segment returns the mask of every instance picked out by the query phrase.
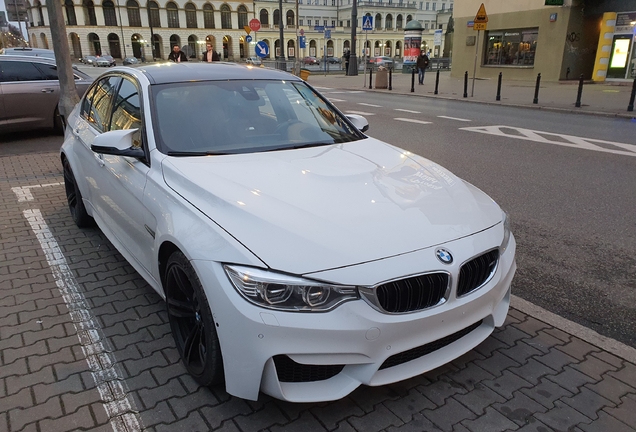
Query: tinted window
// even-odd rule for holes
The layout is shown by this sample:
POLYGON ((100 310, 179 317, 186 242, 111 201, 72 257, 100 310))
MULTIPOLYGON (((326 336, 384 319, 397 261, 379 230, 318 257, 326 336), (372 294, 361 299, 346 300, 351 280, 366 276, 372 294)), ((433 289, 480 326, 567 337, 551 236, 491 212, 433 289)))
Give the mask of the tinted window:
POLYGON ((41 72, 44 76, 44 79, 49 80, 58 80, 58 75, 57 68, 55 65, 51 65, 47 64, 37 63, 38 64, 34 64, 41 72))
POLYGON ((101 132, 104 132, 108 130, 108 123, 110 119, 111 108, 111 104, 119 83, 121 78, 115 77, 108 77, 99 81, 91 95, 90 106, 87 119, 92 126, 101 132))
POLYGON ((97 87, 97 85, 93 85, 88 91, 82 103, 81 116, 87 119, 89 118, 91 105, 93 96, 97 87))
POLYGON ((27 81, 32 81, 43 80, 44 78, 41 72, 30 62, 8 61, 0 63, 2 68, 1 81, 4 82, 27 81))
POLYGON ((137 128, 138 130, 133 136, 133 145, 136 147, 141 147, 141 125, 142 127, 139 94, 135 85, 127 79, 124 78, 114 101, 113 112, 110 124, 110 130, 124 130, 137 128))

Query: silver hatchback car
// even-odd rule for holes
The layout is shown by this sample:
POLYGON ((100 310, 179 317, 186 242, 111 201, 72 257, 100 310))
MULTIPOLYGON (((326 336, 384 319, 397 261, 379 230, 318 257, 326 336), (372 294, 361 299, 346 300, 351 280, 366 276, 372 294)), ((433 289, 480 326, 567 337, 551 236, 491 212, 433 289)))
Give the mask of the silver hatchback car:
MULTIPOLYGON (((47 58, 22 56, 2 55, 0 59, 0 133, 11 132, 43 128, 55 128, 59 131, 63 130, 62 120, 59 115, 58 107, 60 92, 57 69, 55 61, 47 58)), ((79 98, 83 95, 93 80, 90 76, 74 68, 75 81, 79 98)))

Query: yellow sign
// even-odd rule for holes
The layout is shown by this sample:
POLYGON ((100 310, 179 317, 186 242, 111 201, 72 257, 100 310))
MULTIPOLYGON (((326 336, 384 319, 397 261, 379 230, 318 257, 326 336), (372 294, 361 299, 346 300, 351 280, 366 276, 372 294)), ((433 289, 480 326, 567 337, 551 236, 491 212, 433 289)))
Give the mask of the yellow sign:
POLYGON ((244 30, 246 31, 248 35, 251 33, 251 28, 248 26, 244 26, 244 30))
POLYGON ((487 23, 488 21, 488 17, 485 8, 484 4, 482 3, 475 17, 474 22, 475 24, 480 23, 487 23))
POLYGON ((473 30, 487 30, 487 23, 477 23, 475 22, 473 26, 473 30))

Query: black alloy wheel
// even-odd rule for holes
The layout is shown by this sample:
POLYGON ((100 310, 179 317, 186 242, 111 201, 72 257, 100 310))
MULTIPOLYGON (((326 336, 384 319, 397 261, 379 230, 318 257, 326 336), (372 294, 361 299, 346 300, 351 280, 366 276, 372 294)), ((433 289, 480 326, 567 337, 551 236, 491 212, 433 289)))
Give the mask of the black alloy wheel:
POLYGON ((63 163, 63 170, 66 196, 70 212, 73 220, 79 228, 85 228, 94 226, 94 220, 87 212, 83 202, 82 196, 70 166, 68 159, 64 158, 63 163))
POLYGON ((167 264, 164 278, 168 316, 173 336, 181 358, 187 370, 200 385, 207 386, 214 385, 222 383, 224 378, 221 350, 215 325, 202 285, 191 264, 182 252, 176 251, 170 257, 167 264))

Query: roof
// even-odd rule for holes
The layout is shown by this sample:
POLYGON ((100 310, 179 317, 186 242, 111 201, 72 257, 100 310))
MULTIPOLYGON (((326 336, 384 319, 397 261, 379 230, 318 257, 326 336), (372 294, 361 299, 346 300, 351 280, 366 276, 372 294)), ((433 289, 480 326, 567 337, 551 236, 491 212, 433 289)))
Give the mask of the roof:
POLYGON ((423 28, 421 24, 418 20, 412 20, 408 22, 404 28, 405 31, 412 30, 423 30, 423 28))
POLYGON ((50 64, 56 64, 55 59, 53 59, 46 57, 35 56, 15 54, 4 54, 0 56, 0 60, 4 60, 17 61, 21 60, 23 61, 27 60, 29 61, 33 61, 50 64))
POLYGON ((144 64, 135 68, 144 73, 152 84, 161 84, 191 81, 226 80, 234 80, 243 79, 250 80, 254 79, 265 80, 300 80, 300 78, 283 71, 267 68, 254 67, 232 63, 214 62, 213 64, 192 62, 176 63, 169 62, 165 63, 144 64))

